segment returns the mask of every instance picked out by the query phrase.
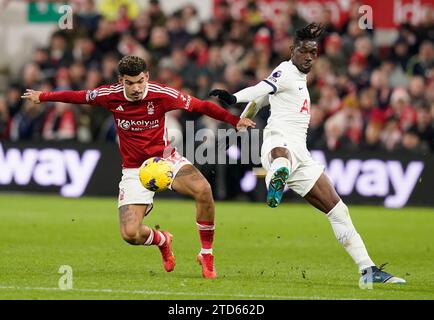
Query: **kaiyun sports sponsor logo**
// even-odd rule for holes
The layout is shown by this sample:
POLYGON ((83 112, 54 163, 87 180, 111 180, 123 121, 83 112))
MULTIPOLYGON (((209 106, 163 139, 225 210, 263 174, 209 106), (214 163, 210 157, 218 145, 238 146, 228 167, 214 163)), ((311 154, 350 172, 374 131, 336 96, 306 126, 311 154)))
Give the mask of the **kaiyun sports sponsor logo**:
POLYGON ((159 119, 151 120, 136 120, 120 119, 116 119, 117 126, 122 129, 128 131, 128 130, 135 131, 140 131, 158 128, 160 124, 159 123, 159 119))

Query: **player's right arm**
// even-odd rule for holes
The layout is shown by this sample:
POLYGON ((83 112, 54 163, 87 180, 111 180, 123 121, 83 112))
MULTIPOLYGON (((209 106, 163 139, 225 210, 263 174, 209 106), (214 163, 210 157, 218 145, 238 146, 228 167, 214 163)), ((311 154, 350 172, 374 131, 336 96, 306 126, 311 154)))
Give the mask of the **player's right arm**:
POLYGON ((219 99, 227 104, 231 105, 237 103, 247 102, 254 101, 257 99, 261 98, 266 95, 271 94, 275 92, 273 88, 264 80, 253 86, 248 87, 239 91, 234 94, 232 94, 225 90, 217 89, 212 90, 209 94, 211 96, 215 96, 219 98, 219 99))
POLYGON ((240 118, 246 118, 253 119, 259 111, 259 110, 268 105, 269 105, 269 95, 267 94, 255 100, 251 101, 248 103, 240 116, 240 118))
POLYGON ((76 104, 89 104, 93 105, 101 103, 98 98, 98 89, 90 90, 68 91, 45 92, 28 89, 26 91, 21 97, 21 98, 30 100, 34 103, 38 104, 42 102, 52 101, 53 102, 60 102, 76 104))
POLYGON ((284 68, 280 65, 275 69, 274 69, 270 76, 253 86, 248 87, 237 92, 233 94, 230 93, 225 90, 216 89, 212 90, 209 94, 211 96, 217 96, 221 100, 226 103, 230 105, 237 103, 248 102, 252 101, 257 102, 265 96, 270 94, 274 94, 279 91, 281 83, 282 69, 284 68))

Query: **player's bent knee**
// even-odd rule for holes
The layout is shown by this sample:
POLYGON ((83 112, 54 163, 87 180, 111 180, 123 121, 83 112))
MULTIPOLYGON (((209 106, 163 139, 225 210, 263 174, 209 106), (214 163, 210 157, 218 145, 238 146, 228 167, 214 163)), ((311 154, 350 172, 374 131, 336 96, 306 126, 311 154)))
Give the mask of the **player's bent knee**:
POLYGON ((129 225, 125 226, 121 229, 121 235, 122 239, 128 243, 133 245, 137 244, 138 236, 138 230, 137 226, 127 226, 129 225))

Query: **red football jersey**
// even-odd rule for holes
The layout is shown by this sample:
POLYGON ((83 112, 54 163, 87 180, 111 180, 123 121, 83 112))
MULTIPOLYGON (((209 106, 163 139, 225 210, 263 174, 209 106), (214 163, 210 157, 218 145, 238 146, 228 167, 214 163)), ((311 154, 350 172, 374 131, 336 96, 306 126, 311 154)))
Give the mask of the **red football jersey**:
POLYGON ((239 119, 221 107, 209 101, 203 101, 189 95, 184 95, 177 90, 154 82, 148 82, 143 97, 141 101, 133 101, 127 98, 122 84, 105 85, 92 90, 51 92, 40 94, 40 101, 55 101, 96 105, 102 106, 112 112, 119 137, 119 146, 123 168, 138 168, 146 159, 156 156, 168 156, 173 149, 170 145, 168 140, 167 129, 165 125, 165 113, 172 110, 181 109, 203 113, 217 119, 236 126, 239 119))

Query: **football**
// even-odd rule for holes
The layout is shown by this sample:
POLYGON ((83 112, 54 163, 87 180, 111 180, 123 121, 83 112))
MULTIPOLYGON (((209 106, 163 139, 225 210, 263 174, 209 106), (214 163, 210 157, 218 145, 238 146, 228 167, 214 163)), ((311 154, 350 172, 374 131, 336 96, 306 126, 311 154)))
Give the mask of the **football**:
POLYGON ((171 163, 160 157, 153 157, 146 160, 141 166, 139 170, 139 178, 143 186, 147 189, 154 192, 160 192, 165 190, 169 187, 173 180, 173 168, 171 163))

